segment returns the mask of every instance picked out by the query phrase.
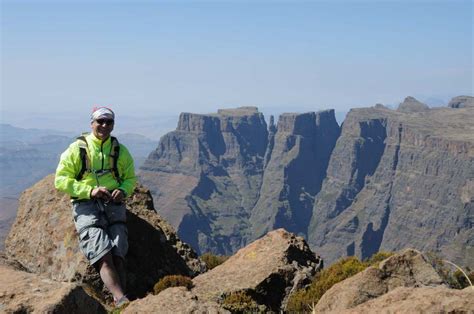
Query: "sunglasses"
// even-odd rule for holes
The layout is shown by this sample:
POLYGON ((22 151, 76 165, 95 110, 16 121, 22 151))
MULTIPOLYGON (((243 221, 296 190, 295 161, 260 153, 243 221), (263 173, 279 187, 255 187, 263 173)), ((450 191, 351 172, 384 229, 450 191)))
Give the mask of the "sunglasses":
POLYGON ((95 120, 99 125, 103 125, 105 123, 107 125, 112 125, 114 124, 114 120, 110 119, 97 119, 99 120, 95 120))

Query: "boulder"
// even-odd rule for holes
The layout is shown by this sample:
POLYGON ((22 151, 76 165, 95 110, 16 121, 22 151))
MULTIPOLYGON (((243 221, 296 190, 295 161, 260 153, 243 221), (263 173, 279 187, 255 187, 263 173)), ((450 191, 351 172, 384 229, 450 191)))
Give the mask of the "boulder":
POLYGON ((29 313, 33 312, 40 313, 106 313, 105 308, 98 301, 87 294, 82 287, 75 283, 71 283, 57 282, 45 277, 13 269, 4 263, 0 263, 0 312, 5 313, 29 313))
MULTIPOLYGON (((57 191, 54 187, 54 176, 50 175, 25 191, 20 198, 18 213, 14 224, 6 241, 6 253, 9 259, 16 260, 30 272, 40 274, 57 281, 78 281, 90 286, 100 295, 104 296, 103 285, 97 272, 87 261, 79 250, 77 234, 73 223, 71 205, 68 196, 57 191)), ((152 289, 154 284, 165 275, 178 274, 189 276, 194 276, 205 269, 204 265, 188 245, 180 241, 172 227, 159 217, 154 210, 150 192, 144 188, 139 186, 127 201, 127 222, 129 238, 129 251, 127 257, 127 280, 129 293, 138 296, 143 296, 152 289)))
POLYGON ((335 285, 324 294, 318 303, 315 308, 316 312, 323 313, 334 311, 339 312, 343 310, 353 308, 358 305, 383 295, 392 290, 399 287, 439 286, 444 282, 433 267, 421 253, 412 249, 408 249, 402 253, 394 255, 383 261, 377 266, 371 267, 335 285))
POLYGON ((269 309, 277 312, 285 307, 287 299, 290 293, 309 284, 316 271, 322 267, 322 260, 311 251, 304 239, 282 229, 277 229, 269 233, 260 239, 239 250, 236 254, 230 257, 227 261, 211 270, 194 278, 193 282, 195 286, 192 291, 201 299, 206 301, 210 300, 217 301, 234 292, 245 292, 253 297, 258 304, 264 305, 269 309))
POLYGON ((231 313, 221 307, 217 302, 209 301, 202 301, 192 292, 183 287, 173 287, 167 289, 156 295, 149 296, 131 303, 123 312, 124 314, 131 313, 151 313, 158 312, 158 308, 160 313, 206 313, 210 314, 225 313, 231 313))
POLYGON ((436 287, 399 287, 378 298, 366 302, 353 308, 338 313, 394 313, 472 313, 474 308, 474 290, 471 286, 462 290, 451 289, 441 286, 436 287))

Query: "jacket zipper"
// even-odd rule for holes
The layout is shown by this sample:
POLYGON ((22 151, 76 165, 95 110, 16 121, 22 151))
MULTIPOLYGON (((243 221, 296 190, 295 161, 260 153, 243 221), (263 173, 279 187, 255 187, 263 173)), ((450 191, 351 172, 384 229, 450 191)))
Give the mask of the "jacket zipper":
POLYGON ((102 140, 101 143, 101 160, 102 158, 101 167, 101 171, 105 170, 104 169, 104 161, 103 146, 104 142, 102 140))

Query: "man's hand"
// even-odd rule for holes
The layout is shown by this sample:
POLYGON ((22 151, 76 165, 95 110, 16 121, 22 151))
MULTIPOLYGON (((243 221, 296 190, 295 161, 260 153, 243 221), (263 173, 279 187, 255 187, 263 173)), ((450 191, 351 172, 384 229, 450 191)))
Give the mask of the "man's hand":
POLYGON ((122 202, 124 198, 124 194, 122 190, 118 189, 115 189, 112 193, 111 195, 113 202, 118 203, 122 202))
POLYGON ((97 187, 92 190, 90 195, 92 199, 102 199, 106 201, 109 201, 112 197, 111 193, 104 187, 97 187))

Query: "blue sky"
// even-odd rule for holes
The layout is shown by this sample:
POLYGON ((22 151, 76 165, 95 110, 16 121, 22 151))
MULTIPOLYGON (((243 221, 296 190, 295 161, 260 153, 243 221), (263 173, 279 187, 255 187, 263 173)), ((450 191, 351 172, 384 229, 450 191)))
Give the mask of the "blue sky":
POLYGON ((139 117, 178 113, 182 111, 201 112, 215 112, 218 108, 253 105, 268 111, 305 111, 332 108, 342 112, 354 107, 370 106, 376 103, 397 104, 409 95, 419 98, 446 101, 452 96, 473 94, 473 64, 472 1, 447 0, 443 1, 176 1, 18 1, 2 0, 1 75, 1 120, 6 122, 20 111, 36 114, 88 113, 93 104, 111 104, 118 113, 139 117))

